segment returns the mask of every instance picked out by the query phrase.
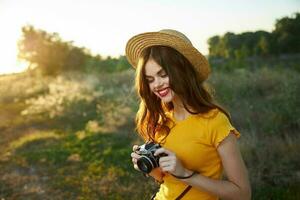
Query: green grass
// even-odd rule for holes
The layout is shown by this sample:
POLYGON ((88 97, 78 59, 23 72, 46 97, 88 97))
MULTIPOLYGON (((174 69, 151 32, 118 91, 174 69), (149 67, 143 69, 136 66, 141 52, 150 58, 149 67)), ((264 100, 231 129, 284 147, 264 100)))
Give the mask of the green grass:
POLYGON ((263 186, 259 188, 255 188, 253 192, 253 196, 252 199, 268 200, 272 199, 270 200, 296 200, 300 199, 300 195, 299 186, 300 182, 299 181, 298 185, 294 185, 274 186, 263 186))
MULTIPOLYGON (((12 160, 15 164, 27 170, 34 168, 37 175, 51 177, 47 182, 47 190, 61 191, 58 193, 66 198, 76 197, 79 199, 119 199, 129 198, 139 199, 140 195, 144 195, 143 191, 147 188, 152 192, 156 185, 147 183, 144 177, 133 169, 130 156, 133 139, 133 137, 125 134, 115 133, 97 133, 86 136, 84 139, 77 138, 76 135, 70 134, 63 137, 59 135, 56 137, 31 137, 27 136, 20 141, 13 144, 14 150, 14 156, 12 160), (140 179, 145 183, 136 185, 136 181, 140 179), (140 190, 133 194, 131 193, 133 188, 140 190)), ((149 196, 150 192, 144 194, 149 196)))
MULTIPOLYGON (((133 72, 129 71, 120 73, 99 76, 91 75, 67 74, 59 78, 46 78, 42 82, 40 77, 31 77, 24 75, 1 79, 0 91, 6 91, 7 96, 0 94, 0 115, 4 120, 0 121, 1 138, 0 159, 0 198, 11 199, 50 199, 78 199, 82 200, 105 199, 148 199, 158 186, 152 181, 133 169, 130 157, 132 145, 143 143, 134 133, 134 114, 137 108, 138 101, 132 89, 133 85, 133 72), (11 80, 15 81, 16 85, 21 85, 26 92, 13 87, 9 90, 11 80), (52 85, 50 90, 46 85, 52 85), (72 95, 65 95, 72 91, 72 95)), ((219 101, 227 107, 231 114, 234 124, 242 134, 239 144, 248 169, 253 191, 253 199, 289 199, 299 199, 300 183, 299 165, 300 151, 300 138, 297 134, 299 130, 300 102, 300 85, 299 72, 289 69, 262 68, 255 70, 240 69, 228 71, 215 70, 209 81, 216 89, 216 95, 219 101)))

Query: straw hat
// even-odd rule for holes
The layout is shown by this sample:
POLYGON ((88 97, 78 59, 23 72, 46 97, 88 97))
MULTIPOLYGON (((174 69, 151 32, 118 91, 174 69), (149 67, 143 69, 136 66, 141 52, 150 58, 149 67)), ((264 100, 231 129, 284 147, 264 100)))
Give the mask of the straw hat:
POLYGON ((145 48, 156 45, 167 46, 175 49, 188 59, 195 68, 200 75, 201 80, 206 80, 210 72, 210 68, 207 59, 194 47, 189 39, 183 34, 175 30, 166 29, 156 32, 148 32, 137 35, 133 37, 127 42, 126 49, 126 55, 128 60, 131 65, 135 68, 137 67, 138 60, 141 54, 145 48))

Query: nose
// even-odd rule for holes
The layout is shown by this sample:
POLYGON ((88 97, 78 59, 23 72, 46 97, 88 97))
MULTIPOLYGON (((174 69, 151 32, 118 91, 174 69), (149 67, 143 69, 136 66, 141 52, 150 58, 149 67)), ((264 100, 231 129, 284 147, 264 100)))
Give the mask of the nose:
POLYGON ((154 79, 154 84, 153 82, 154 88, 158 89, 161 88, 162 84, 163 85, 162 79, 159 77, 158 77, 154 79))

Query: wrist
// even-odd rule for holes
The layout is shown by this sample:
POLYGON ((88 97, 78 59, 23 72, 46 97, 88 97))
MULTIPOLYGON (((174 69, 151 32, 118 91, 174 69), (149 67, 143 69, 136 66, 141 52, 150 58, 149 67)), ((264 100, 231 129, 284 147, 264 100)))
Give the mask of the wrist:
POLYGON ((178 179, 186 179, 190 178, 195 175, 199 173, 198 172, 185 169, 183 174, 185 175, 181 176, 177 175, 171 173, 171 175, 178 179))
POLYGON ((184 171, 184 177, 190 176, 190 175, 194 173, 194 171, 186 169, 184 171))

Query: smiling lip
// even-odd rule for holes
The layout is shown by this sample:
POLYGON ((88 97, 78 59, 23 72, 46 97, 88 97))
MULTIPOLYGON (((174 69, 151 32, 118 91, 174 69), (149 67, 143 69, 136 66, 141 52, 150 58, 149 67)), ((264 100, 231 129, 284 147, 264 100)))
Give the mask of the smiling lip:
POLYGON ((158 90, 157 93, 158 93, 160 97, 164 97, 168 95, 169 91, 169 88, 165 88, 161 90, 158 90))

